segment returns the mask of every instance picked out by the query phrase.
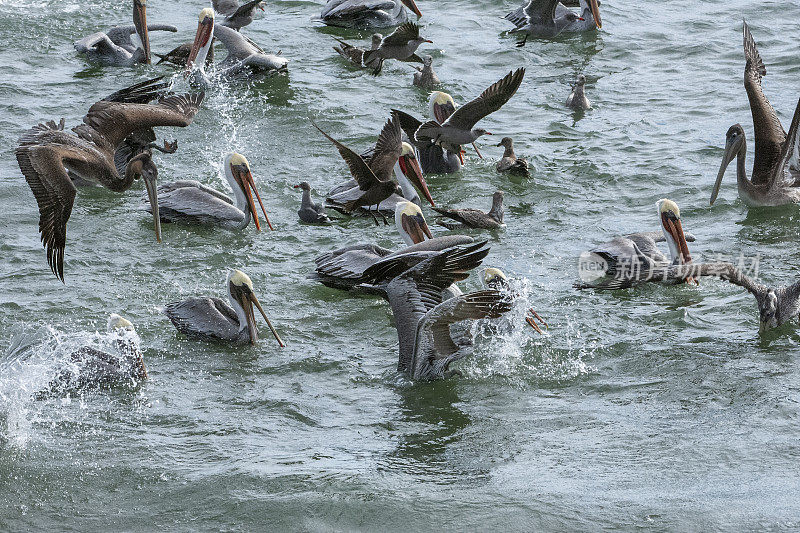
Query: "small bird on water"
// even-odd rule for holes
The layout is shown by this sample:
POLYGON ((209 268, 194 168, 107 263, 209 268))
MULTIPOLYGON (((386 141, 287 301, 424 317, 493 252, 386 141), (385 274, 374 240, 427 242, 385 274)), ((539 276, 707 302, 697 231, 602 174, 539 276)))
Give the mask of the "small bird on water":
POLYGON ((413 81, 413 85, 428 90, 432 90, 437 85, 441 83, 438 77, 432 67, 432 62, 433 58, 429 55, 425 55, 423 58, 423 67, 414 67, 419 71, 414 74, 413 81))
POLYGON ((452 219, 455 222, 445 221, 440 218, 437 220, 438 224, 450 229, 468 228, 485 229, 494 229, 506 226, 504 225, 503 191, 498 191, 494 193, 492 206, 488 214, 477 209, 470 208, 464 209, 452 209, 433 207, 433 209, 445 217, 452 219))
POLYGON ((591 105, 585 94, 584 87, 585 87, 586 79, 584 75, 580 74, 577 78, 575 83, 572 87, 571 92, 566 102, 566 106, 578 110, 586 110, 591 109, 591 105))
POLYGON ((304 181, 293 187, 302 189, 303 193, 301 207, 298 211, 298 214, 301 221, 314 224, 323 224, 331 222, 322 205, 314 203, 311 199, 310 191, 311 189, 309 183, 304 181))
POLYGON ((496 164, 496 168, 498 172, 505 172, 522 175, 526 177, 530 177, 528 162, 524 159, 517 157, 514 150, 512 137, 504 137, 496 146, 503 146, 505 149, 503 156, 496 164))

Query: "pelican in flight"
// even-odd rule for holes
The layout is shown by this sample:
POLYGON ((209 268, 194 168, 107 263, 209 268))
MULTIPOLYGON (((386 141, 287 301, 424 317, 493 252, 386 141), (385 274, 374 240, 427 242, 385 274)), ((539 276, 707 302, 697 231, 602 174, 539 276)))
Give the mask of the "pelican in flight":
POLYGON ((97 32, 75 42, 74 47, 78 53, 86 55, 89 60, 109 66, 129 66, 141 63, 151 64, 151 55, 149 39, 149 31, 164 31, 177 32, 178 30, 175 26, 164 24, 158 24, 148 25, 146 21, 146 0, 133 0, 133 25, 125 26, 114 26, 105 33, 97 32), (137 35, 139 43, 134 44, 132 39, 133 34, 137 35))
POLYGON ((50 269, 64 282, 64 251, 66 244, 66 225, 70 216, 77 190, 70 176, 75 175, 83 180, 101 185, 115 192, 126 191, 140 176, 144 181, 153 210, 156 239, 160 242, 161 236, 156 187, 157 169, 152 160, 150 151, 146 150, 130 158, 121 168, 115 165, 115 152, 129 136, 160 126, 189 126, 204 97, 204 93, 177 95, 164 94, 151 90, 156 80, 149 80, 113 94, 113 100, 102 100, 92 105, 81 124, 70 133, 63 131, 64 119, 58 124, 52 121, 35 126, 20 138, 15 154, 20 168, 38 204, 40 214, 39 229, 50 269), (156 104, 135 103, 159 98, 156 104))
POLYGON ((364 278, 374 284, 388 280, 385 290, 395 319, 399 343, 399 355, 398 370, 405 373, 414 380, 428 380, 441 379, 450 376, 449 366, 454 362, 467 356, 472 352, 473 340, 469 328, 458 331, 450 327, 463 321, 487 318, 497 318, 511 309, 511 303, 501 291, 488 290, 459 295, 445 299, 443 292, 457 281, 466 279, 470 271, 480 265, 490 250, 481 243, 477 246, 458 246, 447 249, 406 269, 401 256, 391 261, 382 261, 382 265, 372 267, 365 272, 364 278), (398 276, 391 266, 392 261, 398 263, 402 272, 398 276))
MULTIPOLYGON (((230 197, 195 180, 182 180, 158 186, 158 203, 161 222, 184 222, 216 225, 231 229, 241 230, 248 226, 252 217, 258 232, 261 228, 252 193, 255 193, 270 230, 274 229, 269 220, 257 189, 248 160, 242 154, 230 153, 225 156, 224 161, 225 176, 234 194, 235 202, 230 197)), ((148 204, 146 208, 148 212, 152 212, 152 207, 148 204)))
POLYGON ((324 7, 318 19, 326 25, 361 29, 393 27, 404 23, 408 20, 407 7, 418 17, 422 16, 414 0, 329 0, 324 7))
POLYGON ((315 259, 316 266, 315 273, 310 276, 327 286, 344 290, 349 290, 363 282, 362 277, 366 269, 382 259, 415 252, 438 252, 457 245, 473 243, 472 237, 456 235, 451 236, 433 237, 420 208, 408 201, 398 203, 395 214, 395 225, 403 240, 407 246, 396 251, 391 250, 372 244, 360 244, 349 246, 321 255, 315 259))
MULTIPOLYGON (((399 185, 400 189, 376 205, 359 207, 354 213, 368 215, 374 210, 385 216, 386 213, 393 214, 398 204, 405 201, 410 201, 418 205, 422 205, 417 189, 422 192, 431 205, 435 205, 429 191, 414 150, 409 143, 403 142, 400 157, 393 168, 394 176, 399 185)), ((343 205, 360 196, 363 192, 355 179, 350 179, 332 189, 328 194, 325 205, 343 213, 343 205)), ((360 155, 371 168, 374 148, 360 155)))
POLYGON ((238 0, 212 0, 212 8, 218 13, 225 15, 225 19, 220 24, 238 31, 243 27, 252 23, 256 9, 264 10, 263 4, 265 0, 251 0, 239 6, 238 0))
MULTIPOLYGON (((693 262, 686 241, 693 241, 694 237, 684 234, 679 208, 672 200, 662 199, 655 203, 663 234, 652 232, 636 233, 616 238, 581 255, 579 269, 582 283, 578 284, 578 288, 590 288, 611 290, 631 287, 637 283, 651 281, 673 283, 687 281, 686 277, 665 276, 671 271, 666 267, 673 265, 685 265, 693 262), (670 260, 657 248, 656 242, 666 241, 670 252, 670 260)), ((688 281, 693 281, 690 276, 688 281)))
POLYGON ((48 386, 48 393, 67 392, 125 384, 138 385, 148 377, 139 343, 139 339, 131 322, 117 314, 111 314, 107 322, 107 332, 113 335, 117 354, 108 353, 90 346, 84 346, 69 355, 69 364, 62 368, 48 386))
POLYGON ((215 25, 215 18, 214 11, 210 8, 205 8, 200 12, 197 32, 186 63, 186 68, 199 83, 206 86, 211 83, 205 71, 206 59, 215 37, 227 48, 228 55, 216 68, 215 73, 224 79, 241 75, 267 75, 287 71, 288 60, 275 54, 268 54, 257 45, 237 31, 222 25, 215 25))
POLYGON ((596 30, 602 27, 602 23, 599 11, 599 4, 597 0, 579 0, 581 15, 577 14, 569 9, 562 3, 557 0, 529 0, 527 4, 506 15, 505 18, 516 26, 510 33, 525 32, 525 38, 516 45, 521 47, 525 45, 528 37, 541 38, 552 38, 564 32, 584 32, 596 30))
POLYGON ((178 331, 190 337, 211 340, 225 341, 237 344, 247 343, 254 345, 258 339, 258 330, 255 323, 254 306, 258 309, 281 348, 285 345, 267 317, 260 303, 254 293, 253 284, 248 275, 239 270, 233 270, 228 274, 226 283, 230 305, 217 297, 194 297, 183 301, 170 303, 164 307, 164 311, 178 331))
POLYGON ((762 91, 761 80, 767 73, 747 24, 743 23, 744 52, 746 61, 744 77, 744 83, 750 104, 754 128, 755 150, 752 178, 748 179, 746 168, 746 143, 744 130, 740 124, 732 125, 726 135, 726 144, 723 158, 710 199, 711 205, 716 200, 725 171, 732 160, 736 159, 738 195, 747 206, 773 206, 800 202, 800 138, 797 133, 800 122, 800 99, 796 107, 788 134, 785 133, 776 112, 762 91))
POLYGON ((522 82, 525 72, 525 68, 519 68, 484 90, 481 95, 457 109, 441 124, 435 120, 426 122, 419 127, 415 134, 415 139, 420 142, 428 140, 452 153, 461 154, 463 144, 473 143, 484 134, 492 134, 481 128, 475 128, 476 124, 482 119, 501 108, 516 92, 522 82))

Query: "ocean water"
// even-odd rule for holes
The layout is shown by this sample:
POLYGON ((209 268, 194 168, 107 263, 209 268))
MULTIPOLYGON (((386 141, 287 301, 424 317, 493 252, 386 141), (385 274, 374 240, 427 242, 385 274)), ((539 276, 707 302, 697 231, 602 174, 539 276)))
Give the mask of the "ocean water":
MULTIPOLYGON (((721 281, 703 280, 699 286, 652 286, 608 293, 574 290, 579 252, 622 233, 658 229, 654 201, 668 196, 681 206, 684 228, 698 238, 689 246, 694 258, 756 258, 765 284, 791 283, 798 277, 800 211, 795 207, 748 210, 737 197, 733 166, 713 207, 708 202, 729 125, 742 123, 753 151, 752 122, 744 89, 741 20, 747 18, 767 67, 764 90, 787 128, 798 96, 797 4, 784 2, 722 1, 660 3, 606 0, 601 32, 530 41, 519 50, 503 16, 516 2, 420 1, 422 31, 444 89, 463 104, 512 69, 525 66, 526 77, 514 99, 482 124, 497 135, 478 141, 485 159, 471 155, 460 173, 427 177, 437 204, 488 209, 494 190, 505 191, 507 229, 468 234, 488 238, 492 251, 483 264, 502 268, 519 286, 524 297, 497 325, 475 325, 476 353, 457 365, 463 377, 432 383, 412 383, 396 372, 397 339, 388 304, 375 298, 351 296, 307 280, 315 255, 350 243, 373 242, 392 248, 401 242, 392 225, 376 227, 369 219, 340 220, 328 228, 298 224, 299 181, 309 181, 316 200, 348 175, 344 162, 308 119, 357 150, 370 146, 392 107, 425 116, 428 94, 412 86, 412 68, 388 62, 379 78, 350 67, 331 49, 334 35, 365 45, 370 33, 326 28, 312 22, 322 2, 276 0, 244 32, 262 47, 290 58, 288 77, 213 88, 190 128, 158 130, 160 137, 179 140, 178 153, 156 156, 161 182, 192 178, 226 191, 221 158, 232 149, 247 155, 275 231, 232 231, 164 224, 162 245, 155 242, 150 215, 140 210, 141 184, 120 195, 101 189, 80 190, 68 226, 64 286, 49 272, 39 240, 37 207, 12 153, 20 134, 41 120, 63 118, 75 126, 92 103, 118 89, 156 75, 175 76, 175 91, 189 89, 176 71, 161 67, 97 68, 75 54, 72 41, 130 18, 130 4, 106 0, 75 4, 51 1, 3 0, 0 4, 0 139, 0 353, 0 497, 0 530, 495 530, 698 530, 797 529, 800 525, 798 334, 792 327, 761 337, 753 296, 721 281), (165 303, 195 295, 223 296, 226 273, 234 267, 244 270, 288 347, 280 349, 265 329, 258 346, 233 347, 184 339, 159 310, 165 303), (141 387, 89 392, 72 398, 35 396, 70 350, 85 344, 107 346, 106 318, 115 311, 135 323, 150 378, 141 387), (532 166, 531 180, 512 180, 495 172, 499 135, 510 135, 532 166), (576 74, 585 73, 593 110, 576 114, 563 105, 576 74), (551 326, 541 337, 523 323, 526 308, 534 307, 551 326)), ((174 23, 179 33, 151 33, 152 50, 162 52, 193 38, 201 2, 168 3, 148 2, 149 21, 174 23)), ((433 211, 423 208, 436 235, 450 232, 433 224, 433 211)), ((461 288, 481 287, 475 273, 461 288)))

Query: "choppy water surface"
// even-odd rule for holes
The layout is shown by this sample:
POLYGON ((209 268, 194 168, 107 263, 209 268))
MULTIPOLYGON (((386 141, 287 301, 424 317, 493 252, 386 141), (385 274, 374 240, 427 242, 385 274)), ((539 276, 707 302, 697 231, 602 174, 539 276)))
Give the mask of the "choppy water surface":
MULTIPOLYGON (((346 175, 346 168, 330 144, 309 126, 309 116, 355 148, 368 147, 392 106, 423 116, 427 95, 411 86, 411 68, 392 62, 378 79, 350 68, 331 50, 331 33, 364 42, 369 35, 317 27, 309 20, 321 10, 318 2, 276 0, 246 31, 256 42, 291 59, 289 78, 212 91, 191 128, 160 133, 179 139, 179 153, 157 157, 161 181, 190 177, 226 190, 221 173, 222 154, 234 148, 248 156, 276 231, 235 233, 165 224, 163 245, 156 245, 147 213, 138 212, 140 185, 120 196, 103 190, 80 190, 68 228, 65 287, 48 271, 38 238, 36 205, 12 155, 19 134, 42 119, 65 117, 74 126, 94 101, 124 86, 171 70, 96 68, 74 55, 71 41, 129 18, 129 3, 105 0, 85 3, 0 1, 0 132, 3 148, 0 160, 0 349, 39 331, 25 363, 0 365, 0 529, 404 529, 682 529, 800 527, 798 497, 798 334, 791 330, 759 338, 754 299, 735 287, 711 279, 696 287, 649 287, 607 294, 574 291, 575 259, 582 250, 619 233, 658 228, 653 203, 665 195, 679 203, 696 258, 729 254, 760 255, 761 277, 768 283, 790 282, 798 276, 798 209, 749 210, 737 199, 733 168, 713 209, 707 204, 728 125, 741 121, 752 145, 752 124, 742 81, 741 18, 748 18, 768 70, 764 89, 787 127, 798 96, 797 5, 788 2, 607 0, 603 5, 603 31, 515 48, 502 17, 515 2, 420 1, 424 27, 443 87, 462 103, 518 65, 527 67, 526 81, 508 105, 484 122, 488 130, 512 136, 533 167, 534 179, 515 183, 494 173, 493 162, 502 152, 483 140, 484 162, 473 157, 459 175, 428 177, 437 203, 488 208, 493 190, 506 191, 508 229, 489 235, 492 251, 485 264, 499 266, 525 286, 526 299, 493 330, 477 326, 477 354, 459 365, 465 377, 438 383, 411 383, 396 374, 396 336, 387 304, 371 298, 353 298, 305 280, 317 252, 364 240, 395 247, 395 231, 358 219, 323 228, 297 224, 298 181, 309 180, 317 198, 346 175), (158 306, 194 294, 222 295, 225 272, 234 266, 245 269, 288 346, 280 350, 266 335, 257 347, 231 348, 178 337, 158 306), (91 393, 75 399, 33 399, 25 392, 45 385, 47 370, 74 345, 107 343, 104 320, 115 311, 135 322, 151 379, 136 390, 91 393), (578 72, 585 72, 594 109, 581 117, 561 107, 578 72), (539 338, 521 324, 529 304, 549 320, 550 334, 539 338)), ((176 23, 180 34, 152 33, 153 50, 164 51, 193 37, 197 13, 205 3, 148 2, 150 21, 176 23)), ((474 274, 464 289, 480 287, 474 274)))

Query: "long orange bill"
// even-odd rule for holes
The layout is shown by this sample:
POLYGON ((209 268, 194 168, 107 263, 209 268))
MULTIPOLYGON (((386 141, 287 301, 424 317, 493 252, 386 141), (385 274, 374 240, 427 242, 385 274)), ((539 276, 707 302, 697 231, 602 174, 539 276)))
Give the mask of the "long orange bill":
POLYGON ((200 49, 208 43, 213 32, 213 19, 205 18, 203 21, 199 22, 195 38, 192 45, 186 66, 186 72, 189 72, 193 66, 200 49))
POLYGON ((134 0, 133 11, 133 20, 136 31, 142 43, 142 45, 145 55, 145 60, 146 64, 151 64, 151 55, 149 37, 146 16, 146 0, 134 0))
POLYGON ((258 309, 262 315, 278 343, 280 347, 285 347, 284 343, 266 315, 260 303, 254 294, 251 293, 251 299, 253 303, 258 309))
POLYGON ((597 0, 589 0, 589 6, 593 17, 595 22, 598 29, 602 28, 602 23, 597 0))
POLYGON ((416 188, 421 191, 423 195, 429 202, 435 208, 435 204, 430 193, 421 168, 416 158, 413 158, 409 156, 401 156, 398 161, 400 168, 403 173, 416 188))
POLYGON ((417 244, 424 241, 427 236, 428 240, 433 238, 429 228, 423 216, 420 214, 412 216, 404 213, 401 217, 401 223, 402 229, 411 237, 412 243, 417 244))
POLYGON ((419 17, 423 16, 422 15, 417 6, 414 0, 401 0, 403 4, 407 7, 419 17))
MULTIPOLYGON (((250 186, 255 193, 262 211, 265 217, 265 219, 270 229, 274 231, 274 227, 272 226, 270 221, 266 213, 264 206, 257 188, 252 174, 249 170, 246 173, 246 177, 248 185, 250 186)), ((252 203, 252 196, 250 200, 252 203)), ((253 211, 254 215, 255 217, 255 211, 253 211)))

